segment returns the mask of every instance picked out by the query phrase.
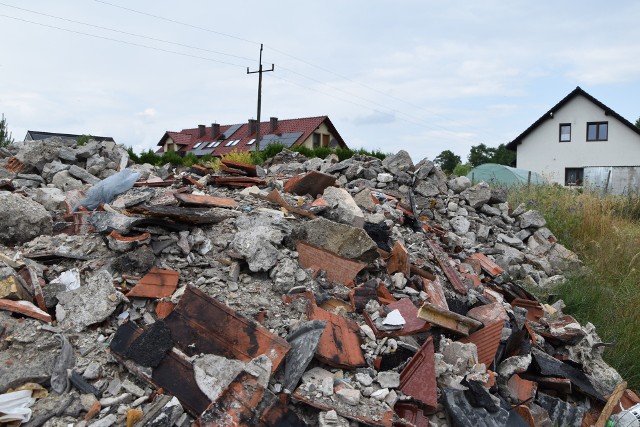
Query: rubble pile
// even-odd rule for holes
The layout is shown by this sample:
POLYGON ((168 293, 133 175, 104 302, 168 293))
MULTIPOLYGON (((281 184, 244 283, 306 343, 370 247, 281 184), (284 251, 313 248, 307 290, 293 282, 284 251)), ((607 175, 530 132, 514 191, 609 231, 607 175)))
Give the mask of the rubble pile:
POLYGON ((31 425, 224 426, 518 426, 593 425, 640 402, 616 371, 602 361, 604 346, 591 323, 583 326, 563 311, 562 300, 550 305, 536 300, 525 288, 561 282, 566 271, 582 267, 577 256, 557 242, 541 215, 523 205, 510 207, 504 191, 460 177, 450 179, 427 158, 415 165, 405 151, 381 160, 369 157, 311 159, 285 150, 262 167, 225 161, 218 172, 199 166, 175 170, 168 166, 132 165, 123 146, 92 141, 83 146, 51 138, 0 149, 0 417, 0 422, 31 425))

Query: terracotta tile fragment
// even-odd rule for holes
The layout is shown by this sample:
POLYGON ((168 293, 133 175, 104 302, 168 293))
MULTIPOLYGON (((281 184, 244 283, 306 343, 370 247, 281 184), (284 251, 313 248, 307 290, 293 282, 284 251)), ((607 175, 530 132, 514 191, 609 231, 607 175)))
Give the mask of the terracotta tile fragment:
POLYGON ((394 337, 412 335, 430 330, 430 324, 424 320, 417 318, 418 309, 413 303, 410 298, 402 298, 396 302, 389 304, 386 306, 389 311, 399 310, 406 323, 402 329, 391 331, 378 330, 367 312, 363 313, 367 323, 373 330, 377 337, 394 337))
POLYGON ((535 382, 526 380, 522 378, 517 374, 513 374, 507 383, 507 387, 510 395, 514 402, 519 403, 529 402, 534 399, 537 391, 537 383, 535 382))
POLYGON ((243 171, 250 177, 257 177, 257 170, 256 165, 243 163, 227 160, 222 160, 222 163, 228 167, 238 169, 243 171))
POLYGON ((434 325, 440 326, 451 331, 467 336, 473 330, 481 326, 481 322, 441 308, 432 304, 425 302, 418 312, 418 317, 434 325))
MULTIPOLYGON (((398 402, 394 407, 394 412, 401 418, 407 421, 416 427, 429 427, 429 418, 424 412, 417 404, 410 402, 398 402)), ((394 426, 402 426, 407 424, 394 423, 394 426)))
POLYGON ((515 307, 524 307, 527 311, 527 320, 537 323, 544 315, 544 311, 542 307, 539 302, 520 298, 517 298, 511 301, 511 305, 515 307))
POLYGON ((273 334, 253 320, 246 317, 194 287, 189 286, 175 308, 165 321, 170 330, 177 347, 190 356, 202 353, 214 354, 243 361, 248 361, 260 355, 266 355, 272 362, 272 372, 276 370, 290 349, 290 345, 283 339, 273 334))
POLYGON ((484 305, 470 309, 467 313, 467 317, 477 320, 481 322, 485 325, 487 325, 499 320, 508 321, 509 317, 507 313, 502 304, 498 303, 484 305))
POLYGON ((396 241, 393 247, 389 258, 386 260, 387 264, 387 270, 390 275, 397 272, 401 272, 408 278, 410 275, 410 264, 408 252, 402 243, 398 241, 396 241))
POLYGON ((45 322, 50 323, 52 320, 51 316, 46 312, 42 310, 30 302, 22 300, 18 301, 14 301, 5 299, 0 299, 0 310, 4 310, 20 314, 40 320, 45 322))
POLYGON ((242 170, 230 167, 222 163, 219 167, 219 171, 220 171, 231 174, 244 176, 248 175, 243 171, 242 170))
POLYGON ((94 418, 101 410, 101 405, 99 401, 95 401, 85 415, 84 418, 85 421, 88 421, 94 418))
POLYGON ((194 185, 199 188, 204 189, 202 188, 206 188, 205 185, 204 185, 193 178, 189 176, 183 176, 182 178, 182 182, 187 185, 194 185))
POLYGON ((298 175, 285 182, 284 189, 286 192, 303 196, 307 194, 311 195, 314 198, 323 193, 326 188, 335 184, 336 180, 334 176, 317 171, 311 171, 305 174, 298 175))
POLYGON ((212 172, 213 172, 213 170, 209 168, 200 165, 194 164, 196 165, 192 165, 190 171, 200 176, 204 176, 212 172))
POLYGON ((4 168, 10 172, 18 174, 19 173, 23 170, 25 169, 26 165, 19 160, 15 157, 11 157, 7 159, 7 161, 4 168))
POLYGON ((296 247, 298 254, 298 262, 305 269, 310 268, 316 271, 322 270, 326 272, 326 276, 328 280, 348 286, 353 286, 355 278, 360 271, 366 266, 366 264, 345 258, 339 256, 331 252, 303 241, 299 241, 296 247))
POLYGON ((399 389, 405 394, 421 402, 430 409, 436 409, 437 405, 437 390, 435 370, 435 362, 433 338, 429 337, 418 352, 405 367, 400 374, 400 384, 399 389))
POLYGON ((500 342, 503 326, 503 321, 498 321, 488 325, 468 336, 459 340, 461 343, 472 343, 476 344, 479 363, 484 363, 488 369, 494 361, 500 342))
POLYGON ((514 406, 513 410, 524 419, 527 424, 531 427, 538 427, 536 424, 535 420, 531 411, 527 406, 523 405, 519 405, 515 407, 514 406))
POLYGON ((217 197, 206 195, 198 195, 183 193, 175 193, 174 197, 184 205, 193 206, 225 207, 232 208, 237 207, 238 203, 234 199, 222 197, 217 197))
MULTIPOLYGON (((627 389, 623 394, 620 400, 620 403, 624 409, 628 409, 637 404, 640 403, 640 398, 635 392, 630 389, 627 389)), ((615 410, 614 413, 618 413, 615 410)))
POLYGON ((253 177, 227 177, 217 176, 212 178, 215 184, 220 186, 243 187, 248 187, 256 185, 265 185, 266 183, 264 179, 253 177))
POLYGON ((166 298, 171 296, 176 290, 179 279, 179 273, 174 270, 164 270, 153 267, 146 275, 142 277, 134 287, 127 293, 127 297, 156 298, 166 298))
POLYGON ((448 255, 445 253, 437 242, 433 240, 426 240, 427 245, 431 250, 440 266, 448 279, 456 291, 462 295, 466 295, 468 290, 462 281, 457 271, 450 264, 448 255))
POLYGON ((358 367, 366 366, 366 362, 360 345, 359 326, 353 321, 344 317, 331 313, 312 304, 308 304, 307 311, 307 316, 309 320, 322 320, 326 321, 326 327, 320 339, 320 342, 316 351, 316 358, 326 364, 337 367, 351 369, 358 367))
POLYGON ((494 277, 498 276, 504 272, 504 270, 484 254, 482 253, 476 253, 472 255, 471 254, 470 258, 480 261, 481 266, 484 271, 488 274, 494 277))
POLYGON ((438 278, 436 276, 435 280, 422 279, 423 286, 423 290, 427 293, 428 301, 432 304, 441 308, 445 310, 449 309, 447 301, 441 284, 438 278))
POLYGON ((155 310, 156 314, 159 319, 164 319, 172 312, 175 307, 176 304, 173 303, 169 301, 161 301, 157 303, 155 310))
POLYGON ((381 285, 378 279, 372 279, 361 285, 356 287, 350 291, 349 296, 351 303, 353 307, 356 312, 362 312, 370 300, 374 300, 378 301, 378 290, 379 286, 385 286, 381 285))

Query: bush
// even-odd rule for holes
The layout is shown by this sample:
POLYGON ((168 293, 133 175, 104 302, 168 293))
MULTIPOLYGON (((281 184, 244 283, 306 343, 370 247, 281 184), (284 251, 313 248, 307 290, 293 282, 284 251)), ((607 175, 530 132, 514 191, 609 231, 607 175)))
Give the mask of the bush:
POLYGON ((159 155, 155 153, 150 149, 146 151, 144 151, 138 156, 138 160, 137 163, 139 164, 143 164, 147 163, 152 165, 156 165, 160 164, 160 163, 162 156, 159 155))
POLYGON ((239 151, 235 147, 233 150, 226 154, 222 156, 222 160, 224 160, 242 163, 249 164, 254 164, 254 159, 250 151, 239 151))
POLYGON ((130 145, 127 149, 127 151, 130 160, 137 164, 140 164, 140 159, 138 155, 134 152, 132 147, 130 145))
POLYGON ((185 166, 190 167, 201 162, 200 161, 199 159, 195 154, 191 153, 187 153, 183 158, 182 156, 182 165, 185 166))
POLYGON ((78 146, 83 146, 87 144, 93 137, 90 135, 84 134, 76 138, 77 147, 78 146))
POLYGON ((163 165, 169 163, 174 166, 179 166, 183 165, 183 159, 177 152, 173 151, 168 151, 163 154, 159 159, 159 162, 155 164, 158 165, 163 165))
POLYGON ((465 176, 470 172, 473 167, 471 164, 464 164, 458 163, 455 167, 453 171, 453 174, 459 177, 461 176, 465 176))

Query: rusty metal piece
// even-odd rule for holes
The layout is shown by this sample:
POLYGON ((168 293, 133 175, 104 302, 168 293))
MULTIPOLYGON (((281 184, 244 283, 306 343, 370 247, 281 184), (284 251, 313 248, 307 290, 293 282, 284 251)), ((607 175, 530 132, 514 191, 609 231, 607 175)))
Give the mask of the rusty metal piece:
POLYGON ((173 311, 165 320, 171 332, 177 347, 190 356, 201 353, 214 354, 247 362, 260 355, 266 355, 272 362, 272 373, 276 370, 290 349, 290 345, 283 339, 273 334, 253 320, 247 318, 196 288, 189 286, 173 311))
POLYGON ((156 298, 164 298, 169 297, 174 293, 178 283, 179 277, 179 272, 172 270, 164 270, 153 267, 146 275, 142 277, 134 287, 127 293, 127 297, 156 298))
POLYGON ((199 165, 195 164, 191 166, 190 172, 194 173, 200 176, 204 176, 209 174, 214 171, 213 170, 209 168, 199 165))
POLYGON ((433 280, 423 278, 422 281, 423 285, 423 289, 428 297, 428 301, 434 305, 439 307, 445 310, 449 309, 445 294, 441 284, 438 277, 433 280))
POLYGON ((378 330, 367 311, 363 312, 366 322, 372 329, 377 337, 394 337, 412 335, 429 330, 431 326, 427 321, 417 318, 418 309, 413 303, 410 298, 403 298, 386 306, 389 311, 399 310, 406 322, 401 329, 388 331, 382 330, 378 330))
POLYGON ((125 212, 128 214, 140 214, 151 217, 160 218, 166 218, 181 222, 198 225, 203 224, 215 224, 237 215, 234 211, 218 208, 195 208, 171 206, 158 206, 144 205, 130 208, 125 212))
POLYGON ((462 281, 457 271, 450 265, 448 256, 442 249, 438 243, 433 240, 426 239, 426 242, 445 274, 448 279, 456 291, 462 295, 466 295, 468 290, 462 281))
POLYGON ((515 298, 515 299, 511 301, 511 305, 515 307, 521 307, 527 309, 527 320, 537 323, 544 315, 544 310, 539 302, 531 300, 519 298, 515 298))
POLYGON ((488 369, 494 361, 500 342, 503 326, 503 321, 496 321, 475 332, 467 337, 458 340, 463 343, 472 343, 476 344, 479 363, 484 363, 488 369))
POLYGON ((326 327, 320 339, 320 342, 316 351, 316 358, 326 364, 337 367, 351 369, 358 367, 366 366, 366 362, 361 347, 360 349, 361 342, 358 325, 354 321, 338 315, 329 312, 309 303, 307 307, 307 316, 309 320, 324 320, 326 323, 326 327))
POLYGON ((228 177, 216 176, 212 178, 216 185, 221 185, 235 187, 248 187, 256 185, 264 185, 266 184, 265 180, 260 178, 254 177, 228 177))
POLYGON ((437 389, 435 369, 435 361, 433 337, 429 337, 412 359, 405 367, 400 374, 400 384, 399 389, 406 395, 411 396, 430 409, 436 410, 437 404, 437 389))
POLYGON ((11 157, 7 159, 7 162, 4 168, 10 172, 17 174, 21 172, 25 169, 26 165, 19 160, 15 157, 11 157))
POLYGON ((204 206, 213 207, 234 208, 238 206, 238 204, 234 199, 222 197, 217 197, 206 195, 197 195, 185 193, 175 193, 174 196, 179 202, 187 206, 204 206))
POLYGON ((346 286, 353 286, 355 278, 360 271, 366 266, 366 264, 345 258, 337 255, 329 251, 303 241, 298 241, 296 248, 298 252, 298 262, 305 269, 310 268, 316 271, 325 271, 327 279, 333 282, 341 283, 346 286))
POLYGON ((323 411, 335 410, 337 414, 348 419, 370 426, 391 427, 394 416, 393 411, 385 404, 371 399, 369 405, 361 405, 357 407, 357 411, 352 409, 346 409, 340 405, 335 405, 335 401, 330 398, 319 396, 315 393, 306 395, 302 385, 291 395, 293 399, 323 411))
POLYGON ((286 210, 311 219, 315 219, 317 216, 310 212, 300 208, 290 205, 282 196, 277 189, 274 189, 265 197, 255 194, 254 196, 271 202, 276 204, 286 209, 286 210))
POLYGON ((4 310, 20 314, 40 320, 49 323, 53 320, 47 312, 42 310, 30 302, 22 300, 18 301, 9 300, 5 299, 0 299, 0 310, 4 310))
POLYGON ((472 255, 471 254, 470 258, 475 259, 479 261, 482 269, 488 274, 493 277, 497 277, 505 271, 483 253, 476 253, 472 255))
POLYGON ((387 264, 387 270, 390 275, 397 272, 402 272, 407 278, 410 277, 410 264, 408 252, 404 246, 400 241, 396 241, 394 245, 390 254, 390 257, 386 260, 387 264))
POLYGON ((228 167, 233 168, 244 171, 249 177, 257 177, 257 170, 256 165, 243 163, 222 159, 222 164, 228 167))
POLYGON ((425 302, 418 312, 418 317, 429 322, 430 323, 436 325, 465 336, 468 336, 471 331, 480 327, 482 323, 473 319, 461 315, 451 311, 445 310, 437 306, 427 302, 425 302))
POLYGON ((322 194, 326 188, 334 185, 337 177, 317 171, 311 171, 305 174, 298 175, 285 182, 284 187, 284 191, 303 196, 308 194, 315 198, 322 194))
POLYGON ((607 421, 611 415, 615 407, 617 406, 625 391, 627 386, 627 382, 623 381, 617 385, 612 394, 608 398, 604 408, 601 413, 594 427, 604 427, 607 421))

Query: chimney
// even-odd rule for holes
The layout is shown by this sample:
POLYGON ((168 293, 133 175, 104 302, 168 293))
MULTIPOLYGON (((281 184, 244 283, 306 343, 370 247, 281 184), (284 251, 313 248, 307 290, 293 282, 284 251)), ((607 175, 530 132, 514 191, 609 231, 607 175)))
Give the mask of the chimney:
POLYGON ((276 117, 271 117, 270 120, 270 133, 275 133, 276 130, 278 126, 278 118, 276 117))
POLYGON ((257 132, 257 120, 253 119, 249 119, 248 122, 249 130, 249 134, 253 134, 257 132))
POLYGON ((198 125, 198 137, 200 138, 204 136, 205 134, 205 125, 198 125))
POLYGON ((212 139, 215 139, 220 133, 220 125, 216 123, 212 123, 211 127, 212 129, 212 139))

